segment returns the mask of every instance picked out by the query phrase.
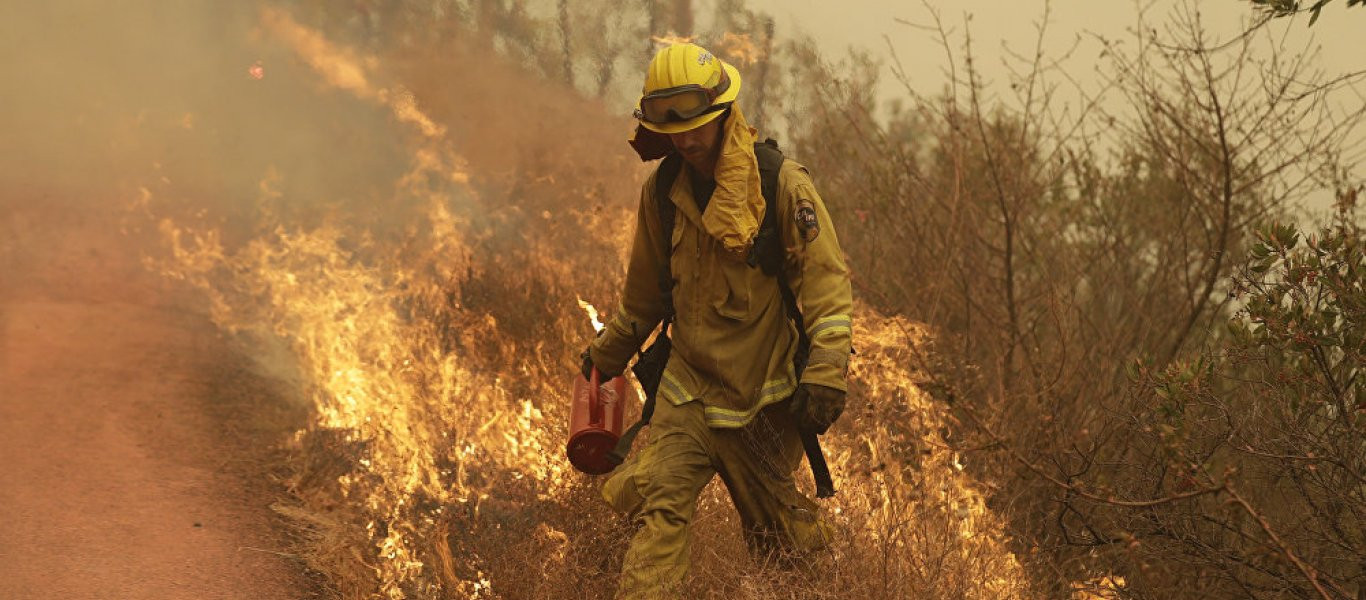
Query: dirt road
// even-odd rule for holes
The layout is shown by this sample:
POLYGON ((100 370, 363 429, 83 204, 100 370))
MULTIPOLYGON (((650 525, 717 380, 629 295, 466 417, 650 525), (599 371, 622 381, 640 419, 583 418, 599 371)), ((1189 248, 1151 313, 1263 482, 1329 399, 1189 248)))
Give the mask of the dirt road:
POLYGON ((0 599, 259 599, 324 597, 296 559, 288 555, 282 525, 269 507, 282 491, 265 477, 273 456, 269 448, 303 417, 301 409, 290 409, 267 380, 252 374, 247 359, 231 350, 191 299, 139 266, 139 239, 121 234, 115 211, 90 208, 116 202, 68 202, 36 190, 6 190, 0 197, 0 516, 0 599))

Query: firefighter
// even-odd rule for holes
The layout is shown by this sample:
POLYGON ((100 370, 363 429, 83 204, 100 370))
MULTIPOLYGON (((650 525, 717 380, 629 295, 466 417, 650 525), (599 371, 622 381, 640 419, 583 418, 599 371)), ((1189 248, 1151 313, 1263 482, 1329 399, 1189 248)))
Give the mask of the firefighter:
POLYGON ((817 504, 797 490, 793 473, 804 455, 802 433, 824 433, 843 411, 851 343, 852 296, 849 272, 829 216, 806 168, 779 155, 774 207, 766 205, 754 133, 735 101, 742 87, 739 71, 695 44, 673 44, 659 51, 650 63, 638 107, 637 150, 649 146, 650 136, 681 157, 676 174, 662 166, 644 183, 621 307, 582 357, 585 376, 595 367, 607 377, 619 374, 660 323, 671 319, 672 349, 660 380, 647 444, 611 474, 601 491, 606 501, 639 525, 624 560, 618 595, 624 598, 677 597, 689 563, 689 529, 701 489, 719 474, 739 514, 751 551, 789 557, 806 555, 829 544, 832 529, 818 515, 817 504), (755 255, 769 209, 781 273, 777 277, 756 266, 755 255), (800 320, 789 318, 791 300, 800 306, 800 320), (798 346, 809 339, 809 352, 798 346))

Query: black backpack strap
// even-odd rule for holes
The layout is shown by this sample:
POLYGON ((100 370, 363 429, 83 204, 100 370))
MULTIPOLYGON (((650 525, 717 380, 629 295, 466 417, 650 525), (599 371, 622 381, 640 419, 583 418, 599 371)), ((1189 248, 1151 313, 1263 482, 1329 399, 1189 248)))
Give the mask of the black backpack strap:
POLYGON ((659 273, 659 286, 662 304, 665 309, 665 323, 670 322, 675 314, 672 294, 673 282, 671 267, 672 236, 676 217, 676 208, 669 196, 675 181, 681 172, 683 161, 681 155, 675 152, 664 158, 657 169, 654 184, 654 194, 661 234, 664 238, 665 260, 662 268, 659 273))
POLYGON ((779 150, 775 141, 770 138, 754 145, 761 181, 761 189, 765 202, 765 213, 747 260, 751 267, 760 267, 768 276, 777 276, 781 273, 784 260, 784 251, 778 226, 777 212, 778 180, 782 165, 785 159, 783 153, 779 150))
POLYGON ((658 389, 671 352, 671 341, 668 334, 669 322, 665 321, 663 328, 649 348, 640 354, 632 369, 645 394, 645 398, 640 419, 624 432, 607 458, 615 465, 619 465, 625 460, 631 449, 635 439, 643 427, 650 423, 655 408, 658 389))
POLYGON ((759 267, 768 275, 777 278, 788 316, 794 321, 799 333, 797 375, 800 375, 805 366, 810 344, 804 325, 804 321, 784 269, 785 253, 782 243, 777 214, 779 175, 785 158, 774 140, 770 138, 755 144, 755 153, 758 160, 762 190, 765 201, 765 214, 748 259, 750 265, 759 267))
POLYGON ((655 407, 659 384, 671 353, 671 341, 667 332, 675 314, 672 294, 673 282, 671 270, 671 239, 675 223, 676 207, 668 196, 682 167, 682 157, 676 153, 670 153, 661 162, 656 171, 653 191, 661 233, 665 240, 666 257, 658 281, 662 304, 665 308, 665 316, 662 329, 651 346, 639 354, 632 370, 645 393, 645 397, 640 419, 625 430, 607 459, 619 466, 627 457, 639 432, 651 421, 655 407))
MULTIPOLYGON (((794 375, 799 381, 809 359, 811 344, 797 300, 784 268, 785 256, 777 215, 779 177, 784 158, 775 141, 770 138, 755 145, 755 153, 758 160, 761 179, 761 187, 766 206, 764 219, 751 251, 749 262, 751 266, 759 266, 768 275, 776 277, 785 307, 798 332, 799 342, 794 358, 794 375)), ((832 477, 816 432, 803 430, 799 434, 812 472, 818 498, 827 498, 835 494, 832 477)))
POLYGON ((654 197, 657 204, 659 218, 662 230, 665 236, 671 235, 674 222, 674 214, 676 209, 669 197, 674 183, 681 171, 683 162, 681 155, 677 153, 672 153, 662 159, 657 169, 654 184, 654 197))

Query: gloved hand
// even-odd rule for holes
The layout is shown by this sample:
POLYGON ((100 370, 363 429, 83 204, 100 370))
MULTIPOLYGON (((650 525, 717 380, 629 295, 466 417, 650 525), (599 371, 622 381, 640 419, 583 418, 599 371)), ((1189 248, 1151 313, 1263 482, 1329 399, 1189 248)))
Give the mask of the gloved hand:
POLYGON ((814 383, 801 383, 794 395, 790 408, 799 428, 820 434, 824 434, 843 412, 846 401, 846 392, 814 383))
MULTIPOLYGON (((591 381, 591 373, 594 367, 594 364, 591 357, 591 346, 583 351, 580 356, 581 360, 581 372, 586 380, 591 381)), ((620 375, 620 373, 607 373, 599 369, 600 375, 600 382, 605 382, 620 375)))

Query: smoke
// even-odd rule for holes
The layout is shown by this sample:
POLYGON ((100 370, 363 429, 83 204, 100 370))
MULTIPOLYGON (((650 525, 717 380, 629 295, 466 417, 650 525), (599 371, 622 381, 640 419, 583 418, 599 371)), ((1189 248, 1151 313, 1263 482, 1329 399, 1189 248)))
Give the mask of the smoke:
POLYGON ((0 114, 0 186, 5 204, 32 202, 14 190, 44 190, 74 209, 86 210, 136 199, 143 187, 160 198, 175 196, 198 206, 241 215, 260 194, 262 179, 271 178, 271 192, 292 202, 360 203, 387 195, 388 183, 405 171, 408 154, 384 107, 356 100, 322 85, 288 45, 262 27, 259 9, 251 4, 198 1, 173 3, 134 0, 117 3, 88 1, 6 3, 0 10, 0 51, 7 76, 0 80, 0 96, 6 99, 0 114), (249 70, 259 65, 259 80, 249 70))
POLYGON ((359 98, 372 101, 389 107, 399 121, 417 126, 423 135, 432 138, 440 138, 445 132, 445 128, 435 123, 416 106, 413 96, 402 88, 376 88, 370 81, 367 66, 372 70, 378 61, 373 57, 359 57, 353 52, 333 44, 316 31, 300 25, 286 12, 277 8, 267 7, 261 10, 261 21, 270 33, 281 40, 332 87, 351 92, 359 98))

